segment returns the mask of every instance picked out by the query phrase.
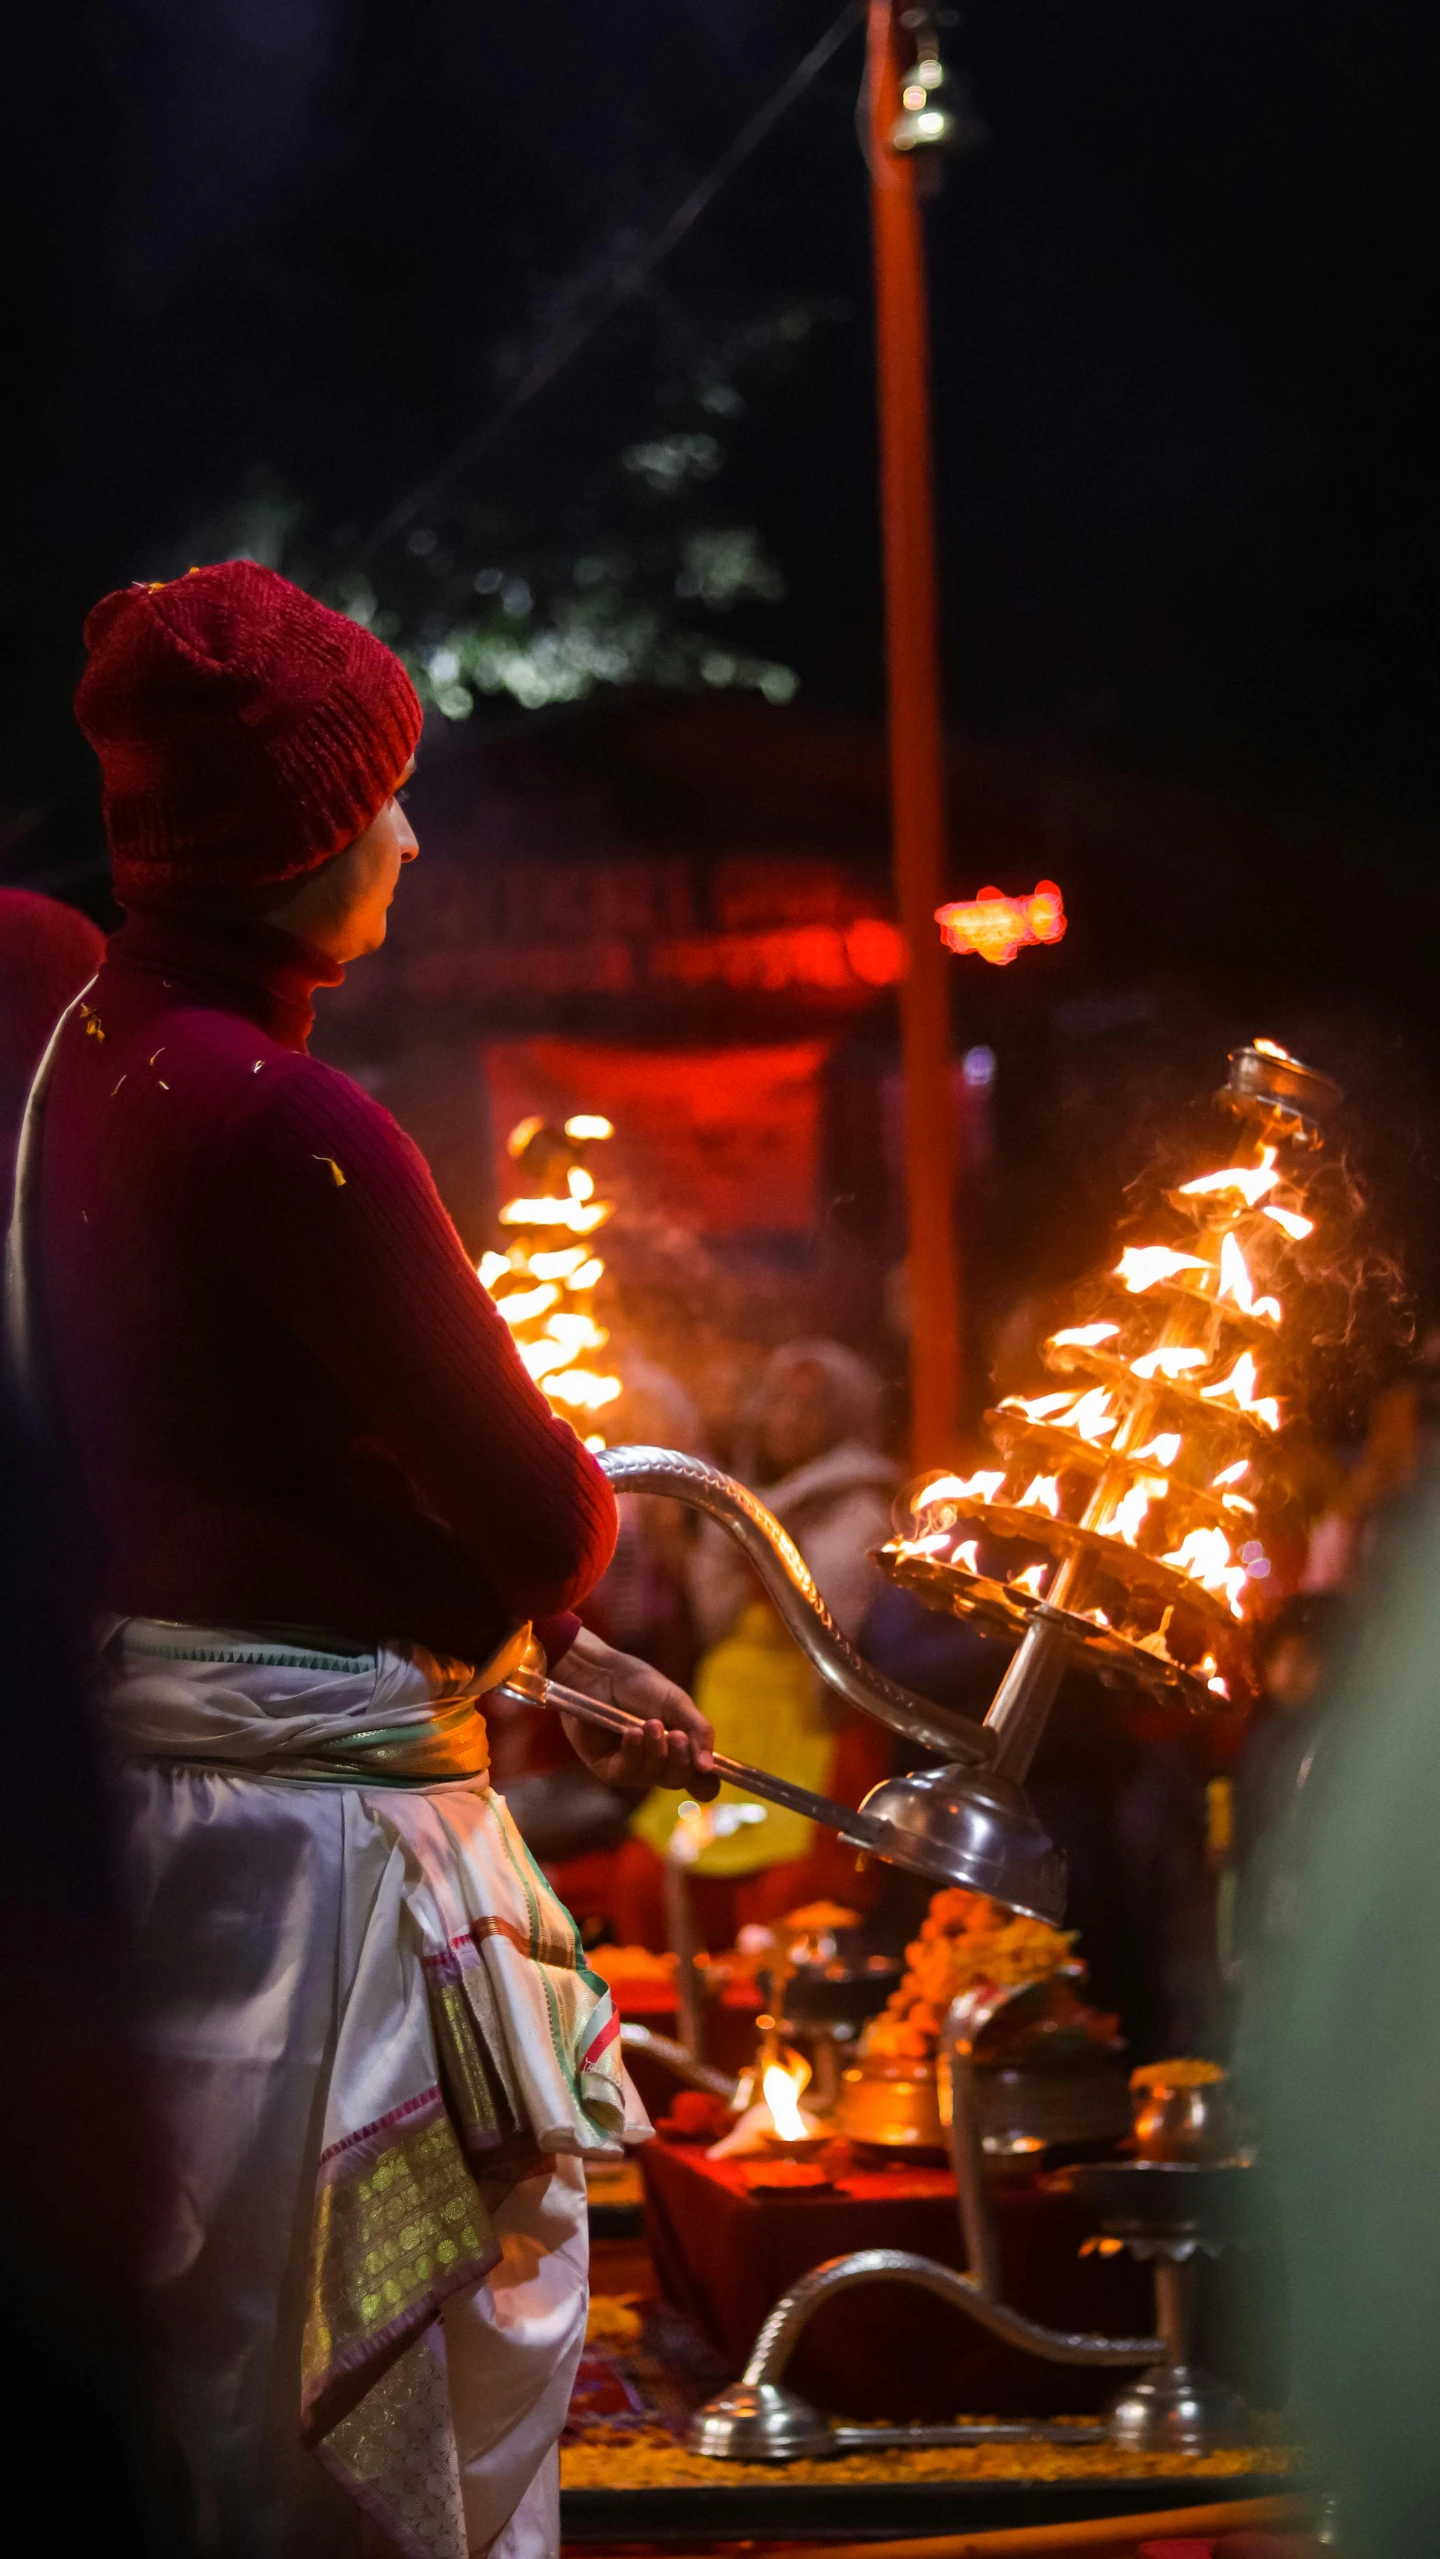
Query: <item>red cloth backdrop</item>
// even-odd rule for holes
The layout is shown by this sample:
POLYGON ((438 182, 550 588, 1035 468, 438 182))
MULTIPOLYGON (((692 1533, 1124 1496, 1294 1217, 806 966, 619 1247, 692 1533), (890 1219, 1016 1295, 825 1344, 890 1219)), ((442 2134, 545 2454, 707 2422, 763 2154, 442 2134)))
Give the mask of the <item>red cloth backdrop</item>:
MULTIPOLYGON (((949 2171, 907 2164, 877 2169, 857 2165, 833 2193, 752 2195, 735 2163, 709 2161, 700 2150, 656 2139, 638 2153, 645 2187, 646 2235, 663 2295, 692 2316, 738 2374, 768 2309, 801 2274, 831 2257, 868 2247, 906 2248, 962 2268, 966 2258, 949 2171)), ((935 2421, 961 2414, 1080 2412, 1104 2406, 1123 2376, 1044 2362, 994 2340, 981 2326, 913 2287, 879 2283, 840 2297, 817 2314, 798 2349, 786 2380, 822 2407, 853 2418, 935 2421)), ((1128 2257, 1079 2256, 1089 2225, 1072 2199, 1020 2180, 997 2186, 992 2196, 1007 2300, 1050 2325, 1110 2333, 1148 2333, 1153 2319, 1153 2285, 1128 2257)))
POLYGON ((595 1165, 603 1190, 610 1163, 623 1177, 636 1211, 710 1234, 745 1229, 805 1231, 815 1224, 820 1127, 819 1075, 831 1043, 818 1038, 776 1046, 678 1051, 645 1050, 553 1037, 486 1043, 485 1056, 498 1154, 499 1197, 506 1197, 515 1177, 503 1147, 511 1127, 531 1113, 561 1121, 579 1111, 602 1114, 615 1124, 615 1143, 595 1165))

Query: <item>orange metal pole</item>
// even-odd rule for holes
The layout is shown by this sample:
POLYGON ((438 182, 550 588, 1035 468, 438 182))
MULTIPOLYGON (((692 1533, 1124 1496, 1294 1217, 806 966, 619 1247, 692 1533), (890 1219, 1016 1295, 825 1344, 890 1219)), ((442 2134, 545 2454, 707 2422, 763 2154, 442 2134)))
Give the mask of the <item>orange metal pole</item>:
POLYGON ((912 1445, 917 1466, 948 1456, 958 1428, 962 1368, 960 1265, 955 1213, 955 1150, 950 1088, 950 988, 947 959, 933 915, 944 894, 945 807, 936 606, 925 271, 915 167, 888 146, 900 106, 894 0, 869 0, 868 87, 877 306, 877 349, 893 856, 899 917, 910 961, 900 997, 911 1319, 912 1445))

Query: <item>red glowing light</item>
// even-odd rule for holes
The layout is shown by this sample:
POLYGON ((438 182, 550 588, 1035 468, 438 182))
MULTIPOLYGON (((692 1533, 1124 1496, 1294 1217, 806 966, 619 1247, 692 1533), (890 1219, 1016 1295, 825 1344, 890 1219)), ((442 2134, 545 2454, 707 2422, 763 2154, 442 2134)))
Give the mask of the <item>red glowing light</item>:
POLYGON ((849 926, 844 935, 845 952, 852 974, 864 984, 879 987, 896 984, 905 975, 906 955, 904 939, 896 925, 882 918, 862 917, 849 926))
POLYGON ((1054 882, 1042 879, 1031 896, 1008 897, 993 887, 982 888, 975 900, 947 904, 935 912, 944 943, 959 955, 974 951, 994 965, 1009 965, 1021 947, 1061 940, 1067 929, 1062 893, 1054 882))

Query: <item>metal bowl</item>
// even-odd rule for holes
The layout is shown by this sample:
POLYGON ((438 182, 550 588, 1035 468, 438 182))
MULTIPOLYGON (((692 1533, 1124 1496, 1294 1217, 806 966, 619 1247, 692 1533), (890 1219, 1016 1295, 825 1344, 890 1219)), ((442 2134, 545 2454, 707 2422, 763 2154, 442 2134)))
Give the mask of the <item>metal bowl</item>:
POLYGON ((782 1984, 780 1995, 786 2022, 800 2029, 836 2024, 860 2027, 883 2008, 902 1975, 902 1963, 898 1957, 866 1952, 858 1931, 837 1935, 831 1959, 797 1963, 782 1984))
POLYGON ((1200 2162, 1163 2162, 1129 2159, 1091 2161, 1057 2171, 1057 2176, 1105 2234, 1142 2244, 1148 2241, 1172 2245, 1183 2255, 1187 2241, 1209 2250, 1254 2236, 1257 2178, 1253 2153, 1239 2152, 1233 2158, 1200 2162))
POLYGON ((1248 1044, 1230 1053, 1228 1080, 1216 1098, 1242 1116, 1268 1116, 1293 1123, 1296 1134, 1314 1143, 1321 1138, 1325 1125, 1343 1100, 1342 1089, 1329 1077, 1280 1051, 1260 1050, 1248 1044))
MULTIPOLYGON (((1129 2108, 1124 2067, 1118 2056, 1099 2051, 1065 2062, 973 2067, 971 2082, 974 2111, 985 2147, 996 2154, 1118 2140, 1129 2130, 1129 2108)), ((854 2139, 896 2150, 943 2150, 947 2145, 951 2110, 949 2073, 932 2062, 865 2057, 844 2070, 832 2117, 837 2129, 854 2139)))
MULTIPOLYGON (((1129 2105, 1123 2061, 1117 2056, 1100 2051, 1065 2062, 973 2067, 971 2081, 975 2113, 985 2146, 1001 2152, 1109 2142, 1122 2138, 1128 2127, 1129 2105)), ((948 2123, 950 2112, 949 2076, 941 2074, 937 2092, 942 2121, 948 2123)))

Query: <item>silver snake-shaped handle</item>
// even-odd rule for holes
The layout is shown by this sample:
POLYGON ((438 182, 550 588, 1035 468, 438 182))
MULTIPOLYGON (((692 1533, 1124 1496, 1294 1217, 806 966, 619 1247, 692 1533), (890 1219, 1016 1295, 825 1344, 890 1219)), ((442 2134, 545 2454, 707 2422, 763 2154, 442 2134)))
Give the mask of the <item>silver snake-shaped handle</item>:
POLYGON ((834 1622, 799 1551, 777 1519, 743 1485, 698 1457, 657 1447, 635 1445, 603 1450, 597 1459, 616 1492, 662 1493, 714 1519, 742 1549, 790 1634, 821 1675, 851 1704, 921 1746, 941 1752, 951 1764, 988 1765, 993 1751, 992 1737, 963 1717, 949 1718, 933 1703, 904 1688, 865 1661, 834 1622))

